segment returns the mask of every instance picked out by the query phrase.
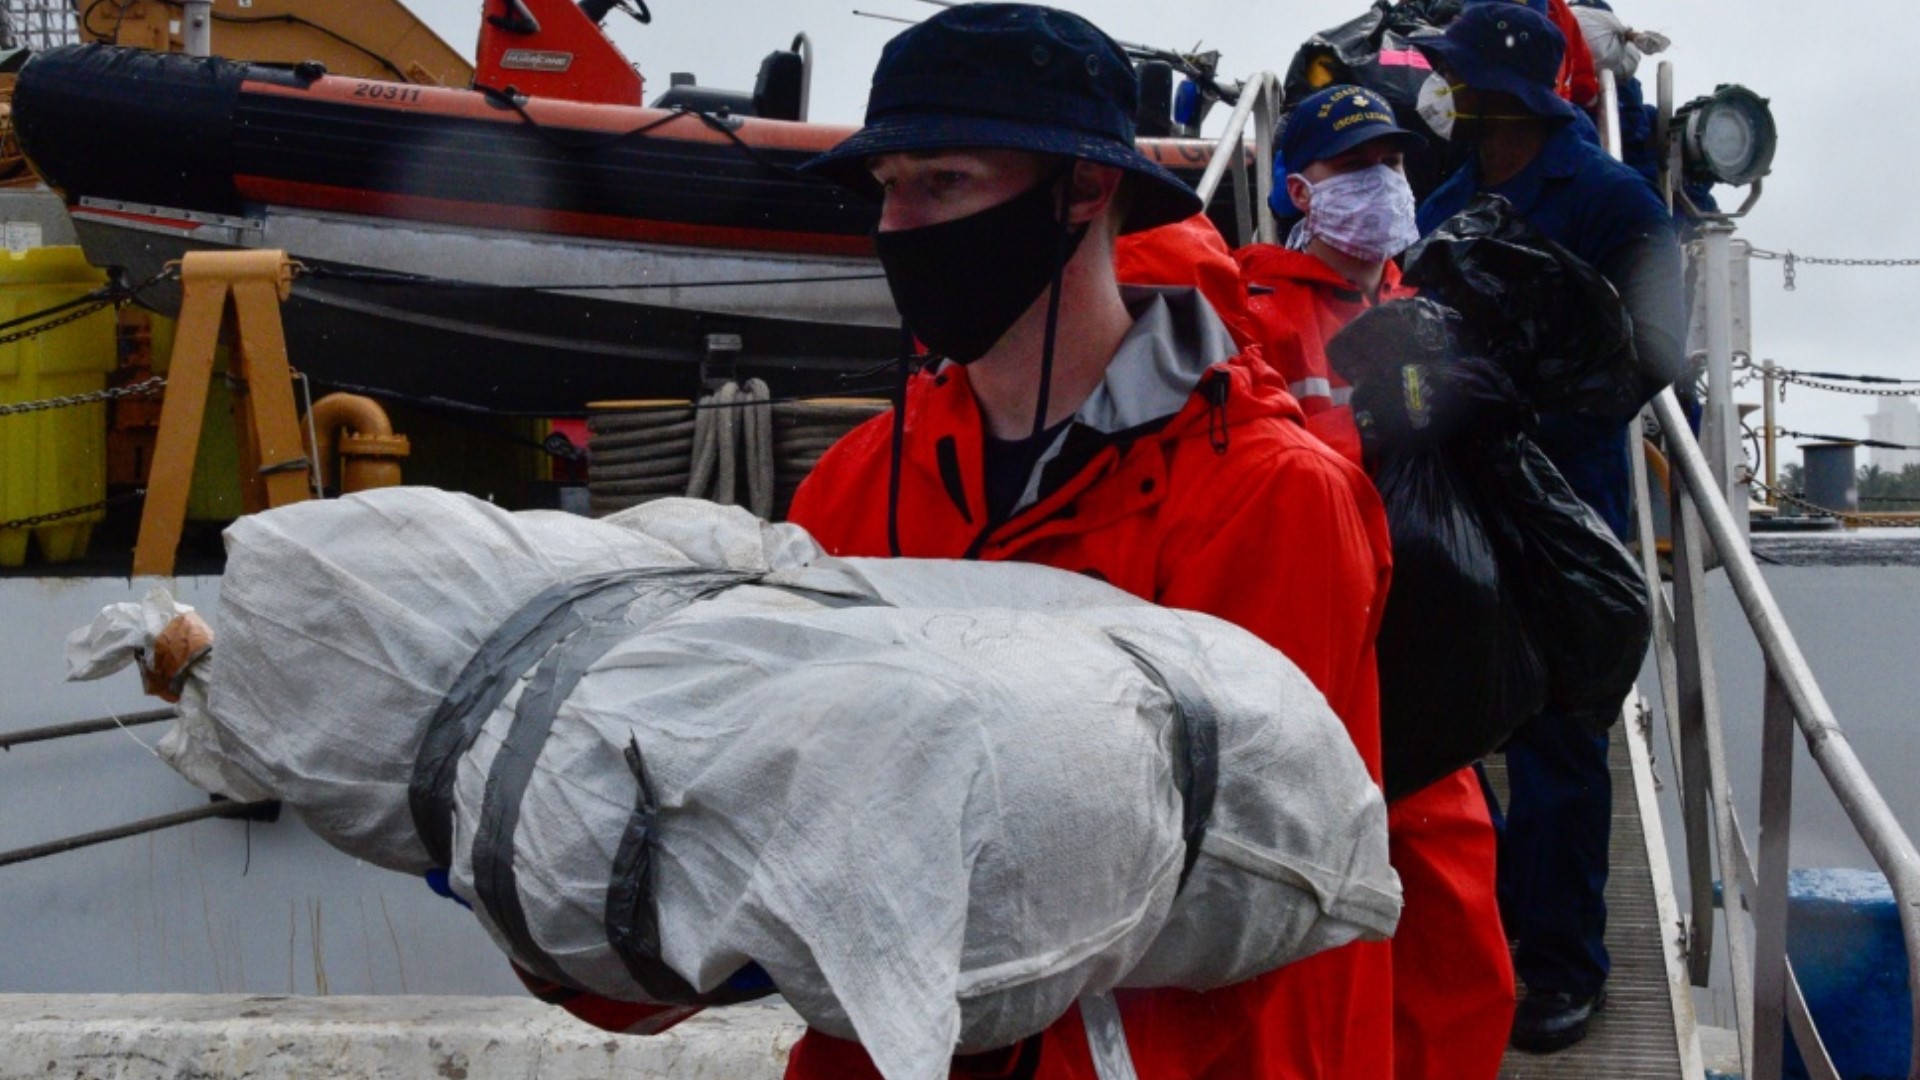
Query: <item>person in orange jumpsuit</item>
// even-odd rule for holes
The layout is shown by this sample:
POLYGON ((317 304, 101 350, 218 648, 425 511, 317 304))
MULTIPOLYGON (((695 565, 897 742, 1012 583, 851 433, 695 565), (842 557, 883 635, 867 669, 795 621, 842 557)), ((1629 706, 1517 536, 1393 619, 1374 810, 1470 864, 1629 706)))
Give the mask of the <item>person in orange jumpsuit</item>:
MULTIPOLYGON (((910 379, 897 409, 860 427, 829 451, 798 493, 791 514, 833 554, 1031 561, 1089 575, 1161 604, 1207 612, 1244 626, 1287 654, 1325 694, 1378 781, 1378 693, 1373 645, 1390 573, 1384 512, 1364 473, 1306 433, 1300 409, 1269 370, 1240 346, 1195 288, 1122 290, 1114 274, 1115 235, 1183 221, 1201 209, 1196 195, 1134 148, 1135 78, 1122 49, 1078 15, 1028 5, 974 4, 945 9, 888 44, 876 73, 865 128, 810 167, 883 199, 877 249, 907 326, 935 360, 910 379)), ((1125 1047, 1141 1080, 1384 1080, 1392 1075, 1391 956, 1383 940, 1333 948, 1249 981, 1213 991, 1117 991, 1125 1047)), ((1086 1024, 1076 1009, 1022 1044, 954 1060, 954 1076, 1097 1080, 1086 1024)), ((796 1080, 876 1077, 860 1045, 809 1031, 792 1049, 787 1076, 796 1080)), ((593 997, 541 985, 536 992, 609 1029, 655 1031, 678 1019, 668 1006, 612 1007, 593 997)))
MULTIPOLYGON (((1250 288, 1249 313, 1267 357, 1301 403, 1311 431, 1358 464, 1362 445, 1348 399, 1349 387, 1327 361, 1325 343, 1354 317, 1374 304, 1412 295, 1391 259, 1415 240, 1413 196, 1401 172, 1401 156, 1421 143, 1420 137, 1398 127, 1385 100, 1360 87, 1334 85, 1304 100, 1291 112, 1277 148, 1275 210, 1300 217, 1285 247, 1252 245, 1236 253, 1250 288)), ((1403 883, 1404 909, 1393 941, 1396 1080, 1490 1080, 1499 1070, 1515 1008, 1515 983, 1495 896, 1495 837, 1482 790, 1469 766, 1420 791, 1397 799, 1389 808, 1390 851, 1403 883)))

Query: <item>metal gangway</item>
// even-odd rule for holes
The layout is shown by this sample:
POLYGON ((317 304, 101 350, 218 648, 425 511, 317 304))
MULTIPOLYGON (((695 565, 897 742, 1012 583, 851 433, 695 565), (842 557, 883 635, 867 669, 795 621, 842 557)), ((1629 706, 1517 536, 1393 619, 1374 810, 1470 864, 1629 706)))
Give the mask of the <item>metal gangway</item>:
MULTIPOLYGON (((1627 925, 1663 956, 1671 1024, 1650 1024, 1658 1041, 1674 1040, 1658 1071, 1697 1080, 1705 1075, 1691 992, 1709 985, 1716 932, 1724 938, 1735 1006, 1741 1075, 1748 1080, 1777 1080, 1783 1074, 1788 1029, 1813 1080, 1839 1080, 1787 957, 1789 854, 1796 745, 1802 745, 1894 891, 1906 953, 1914 1032, 1920 1035, 1920 854, 1871 779, 1815 679, 1749 548, 1745 515, 1750 474, 1742 467, 1732 389, 1735 356, 1743 353, 1745 275, 1733 272, 1734 223, 1759 196, 1756 180, 1744 206, 1733 214, 1703 213, 1687 253, 1697 282, 1695 324, 1707 374, 1703 449, 1671 388, 1660 393, 1633 427, 1669 466, 1666 493, 1653 487, 1647 454, 1631 453, 1639 553, 1654 615, 1653 653, 1680 797, 1690 911, 1677 913, 1655 791, 1648 710, 1637 694, 1627 703, 1615 742, 1615 775, 1633 782, 1615 785, 1616 821, 1639 824, 1641 837, 1614 837, 1615 877, 1628 870, 1638 910, 1621 911, 1610 888, 1610 937, 1627 925), (1710 568, 1723 571, 1765 662, 1757 851, 1736 810, 1709 624, 1707 585, 1710 568), (1663 581, 1653 500, 1670 499, 1671 581, 1663 581)), ((1275 124, 1283 107, 1280 79, 1264 71, 1244 82, 1197 191, 1209 203, 1223 179, 1232 178, 1238 244, 1277 239, 1269 198, 1275 124)), ((1503 1077, 1624 1077, 1626 1049, 1600 1045, 1546 1057, 1511 1054, 1503 1077)), ((1603 144, 1619 156, 1618 99, 1612 73, 1603 73, 1603 144)), ((1661 130, 1674 114, 1671 63, 1657 68, 1661 130)), ((1909 1051, 1909 1080, 1920 1080, 1920 1037, 1909 1051)))

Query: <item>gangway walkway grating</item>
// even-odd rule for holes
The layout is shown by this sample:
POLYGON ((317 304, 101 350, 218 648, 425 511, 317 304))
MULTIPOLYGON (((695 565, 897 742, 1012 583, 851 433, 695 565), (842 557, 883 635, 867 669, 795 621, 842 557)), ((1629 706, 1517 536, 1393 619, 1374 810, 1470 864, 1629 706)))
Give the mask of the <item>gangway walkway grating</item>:
MULTIPOLYGON (((1678 1029, 1670 994, 1664 950, 1667 936, 1658 909, 1634 773, 1622 724, 1616 724, 1611 733, 1609 762, 1614 804, 1609 856, 1610 871, 1606 894, 1608 913, 1606 944, 1612 960, 1606 1007, 1594 1017, 1586 1039, 1567 1050, 1545 1055, 1509 1050, 1500 1073, 1501 1080, 1673 1080, 1683 1077, 1678 1029)), ((1489 779, 1504 802, 1507 788, 1504 757, 1495 754, 1486 761, 1489 779)))

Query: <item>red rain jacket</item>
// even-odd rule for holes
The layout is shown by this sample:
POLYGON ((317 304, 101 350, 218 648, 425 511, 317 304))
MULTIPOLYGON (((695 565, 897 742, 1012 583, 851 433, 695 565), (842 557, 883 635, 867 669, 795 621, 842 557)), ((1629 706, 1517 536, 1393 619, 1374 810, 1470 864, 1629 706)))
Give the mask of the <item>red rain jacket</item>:
MULTIPOLYGON (((1393 941, 1395 1008, 1395 1073, 1397 1080, 1491 1080, 1499 1071, 1515 1010, 1513 972, 1494 892, 1495 840, 1483 794, 1472 769, 1465 769, 1389 806, 1391 859, 1402 880, 1404 907, 1393 941)), ((1351 388, 1327 363, 1325 342, 1370 305, 1366 295, 1316 256, 1267 245, 1253 245, 1236 252, 1248 284, 1272 290, 1250 298, 1250 313, 1263 350, 1299 400, 1314 433, 1357 464, 1361 459, 1360 437, 1347 399, 1351 388)), ((1401 285, 1397 266, 1387 263, 1378 302, 1412 296, 1415 290, 1401 285)))
MULTIPOLYGON (((1192 389, 1162 404, 1131 390, 1120 358, 1080 415, 1111 429, 1074 450, 1084 460, 1001 526, 986 523, 981 418, 961 366, 914 378, 908 396, 898 527, 905 555, 1035 562, 1088 574, 1163 605, 1207 612, 1244 626, 1284 652, 1323 690, 1377 776, 1378 702, 1373 643, 1390 569, 1383 512, 1366 476, 1304 433, 1299 408, 1257 356, 1229 356, 1234 347, 1221 335, 1213 357, 1182 356, 1192 389)), ((1391 1076, 1391 974, 1386 942, 1362 942, 1328 951, 1247 982, 1207 993, 1172 990, 1118 992, 1129 1045, 1141 1080, 1366 1080, 1391 1076)), ((792 514, 834 555, 886 555, 892 416, 871 420, 831 449, 797 495, 792 514)), ((810 1032, 792 1051, 788 1080, 877 1077, 859 1045, 810 1032)), ((1081 1020, 1074 1009, 1039 1038, 1037 1080, 1095 1080, 1081 1020)), ((1033 1063, 1031 1040, 1021 1047, 956 1062, 955 1077, 1006 1076, 1033 1063)), ((1169 301, 1203 308, 1189 289, 1169 301)))
POLYGON ((1125 285, 1150 286, 1197 287, 1242 348, 1256 341, 1250 321, 1246 289, 1233 253, 1211 220, 1203 213, 1172 224, 1121 236, 1115 242, 1115 267, 1117 280, 1125 285))
POLYGON ((1373 303, 1413 296, 1413 290, 1401 285, 1398 266, 1387 262, 1378 301, 1370 301, 1365 294, 1325 262, 1309 253, 1266 244, 1247 245, 1235 253, 1246 286, 1255 291, 1247 303, 1254 336, 1267 362, 1284 380, 1305 413, 1309 430, 1355 464, 1361 464, 1361 448, 1349 401, 1351 389, 1347 381, 1334 372, 1326 356, 1326 341, 1373 303))
POLYGON ((1578 20, 1567 0, 1548 0, 1549 18, 1566 39, 1566 48, 1556 87, 1560 96, 1583 108, 1593 108, 1597 102, 1600 90, 1598 77, 1591 53, 1578 20))

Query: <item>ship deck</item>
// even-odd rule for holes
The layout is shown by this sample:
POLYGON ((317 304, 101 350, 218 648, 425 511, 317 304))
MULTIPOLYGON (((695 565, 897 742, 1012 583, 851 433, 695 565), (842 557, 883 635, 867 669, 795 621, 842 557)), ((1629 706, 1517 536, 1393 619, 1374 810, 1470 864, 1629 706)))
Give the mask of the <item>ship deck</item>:
MULTIPOLYGON (((1648 810, 1653 804, 1651 768, 1635 769, 1635 756, 1646 762, 1644 733, 1627 733, 1624 723, 1615 727, 1609 748, 1614 797, 1607 901, 1608 916, 1606 942, 1612 961, 1607 1005, 1594 1017, 1586 1040, 1552 1055, 1509 1050, 1500 1073, 1501 1080, 1661 1080, 1702 1075, 1697 1066, 1689 1072, 1684 1061, 1700 1059, 1696 1041, 1689 1052, 1688 1039, 1695 1039, 1690 1009, 1676 1008, 1671 964, 1678 964, 1676 930, 1657 812, 1648 810), (1658 852, 1662 864, 1656 869, 1649 849, 1658 852), (1634 754, 1633 739, 1641 740, 1642 753, 1634 754)), ((1503 800, 1507 791, 1504 758, 1494 754, 1486 762, 1490 781, 1503 800)))

